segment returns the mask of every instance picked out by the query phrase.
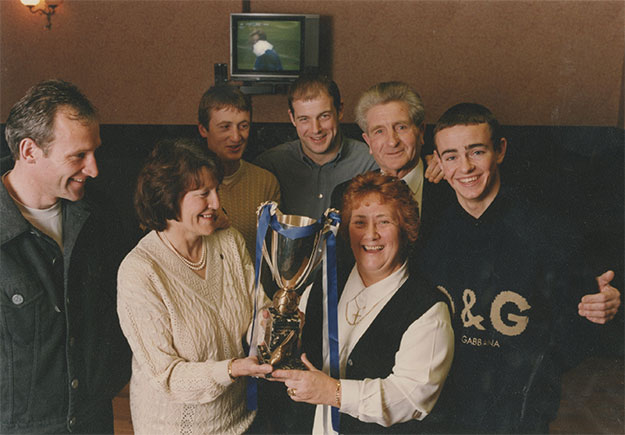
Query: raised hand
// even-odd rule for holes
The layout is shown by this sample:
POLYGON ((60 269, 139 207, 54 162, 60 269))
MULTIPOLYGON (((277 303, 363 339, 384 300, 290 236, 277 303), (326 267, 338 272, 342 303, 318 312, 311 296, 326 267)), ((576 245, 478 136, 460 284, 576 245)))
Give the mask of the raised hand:
POLYGON ((614 278, 614 272, 609 270, 596 278, 598 286, 599 292, 592 294, 588 294, 582 297, 581 301, 578 305, 578 312, 580 316, 586 317, 589 321, 600 324, 604 324, 613 318, 616 314, 621 303, 619 290, 609 284, 614 278))

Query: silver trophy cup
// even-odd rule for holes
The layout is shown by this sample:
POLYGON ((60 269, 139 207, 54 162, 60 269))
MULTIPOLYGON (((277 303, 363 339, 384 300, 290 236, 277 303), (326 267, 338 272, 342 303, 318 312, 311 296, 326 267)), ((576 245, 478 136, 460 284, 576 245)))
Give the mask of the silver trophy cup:
MULTIPOLYGON (((327 216, 332 209, 328 209, 324 215, 325 220, 318 231, 306 237, 291 239, 269 228, 265 237, 263 248, 263 257, 268 265, 274 281, 279 287, 273 297, 273 305, 268 309, 269 317, 266 324, 264 342, 258 346, 258 358, 261 363, 269 363, 276 369, 305 369, 300 359, 301 335, 304 320, 303 315, 298 309, 300 297, 305 289, 304 285, 312 271, 316 269, 323 257, 324 234, 330 230, 330 221, 327 216)), ((277 209, 275 203, 262 204, 258 211, 259 215, 263 206, 272 206, 277 220, 283 228, 303 227, 315 224, 315 220, 309 217, 283 214, 277 209)))

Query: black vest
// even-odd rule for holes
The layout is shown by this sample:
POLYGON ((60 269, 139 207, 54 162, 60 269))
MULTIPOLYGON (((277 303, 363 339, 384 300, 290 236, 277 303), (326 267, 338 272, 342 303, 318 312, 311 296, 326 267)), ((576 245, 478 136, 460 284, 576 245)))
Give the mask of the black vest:
MULTIPOLYGON (((416 274, 411 274, 407 280, 388 302, 359 340, 347 359, 345 379, 385 378, 391 374, 395 361, 395 354, 399 349, 402 337, 410 325, 419 318, 436 303, 442 301, 449 302, 444 295, 416 274)), ((303 332, 303 348, 312 363, 319 369, 322 365, 322 331, 323 309, 321 305, 322 297, 322 284, 317 280, 311 291, 306 311, 306 322, 303 332)), ((340 414, 340 433, 417 433, 422 431, 421 423, 415 420, 386 427, 371 423, 364 423, 346 414, 340 414)), ((339 289, 343 289, 349 273, 344 271, 339 277, 339 289)), ((312 407, 312 415, 308 415, 309 428, 312 428, 312 419, 314 415, 314 407, 312 407)))

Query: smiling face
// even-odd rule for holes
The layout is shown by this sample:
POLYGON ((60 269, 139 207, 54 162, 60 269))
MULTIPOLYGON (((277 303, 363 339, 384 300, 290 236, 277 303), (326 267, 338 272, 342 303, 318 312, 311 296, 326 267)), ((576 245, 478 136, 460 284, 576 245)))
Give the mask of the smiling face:
POLYGON ((414 125, 406 104, 402 102, 393 101, 388 103, 373 106, 366 114, 367 126, 367 132, 363 133, 363 137, 370 148, 370 152, 384 173, 401 178, 417 165, 423 143, 423 128, 414 125))
POLYGON ((225 175, 230 175, 237 170, 248 140, 250 128, 250 112, 242 111, 232 107, 227 107, 219 110, 211 110, 208 129, 201 124, 198 125, 201 136, 206 138, 207 145, 210 150, 215 153, 224 166, 225 175))
POLYGON ((340 144, 339 123, 343 116, 342 108, 338 113, 334 106, 332 97, 326 93, 321 93, 316 97, 310 100, 296 100, 292 101, 293 111, 288 111, 292 123, 296 128, 298 136, 302 144, 303 152, 313 161, 321 165, 333 159, 337 154, 340 144))
POLYGON ((381 197, 377 194, 367 194, 353 210, 349 223, 349 235, 351 247, 355 257, 358 271, 363 282, 367 287, 387 277, 400 268, 403 262, 400 224, 396 210, 389 203, 380 203, 381 197))
POLYGON ((33 173, 40 191, 40 198, 36 208, 46 208, 56 203, 59 198, 75 201, 83 198, 86 179, 99 175, 94 151, 101 145, 99 126, 97 122, 78 120, 70 118, 71 113, 60 109, 55 115, 54 124, 54 140, 48 144, 47 154, 40 148, 36 146, 30 147, 36 169, 33 173))
POLYGON ((199 175, 200 185, 193 190, 187 191, 183 196, 180 202, 180 215, 178 221, 168 221, 169 224, 177 226, 185 232, 187 237, 190 238, 211 234, 218 228, 217 221, 217 211, 220 207, 220 202, 218 192, 219 182, 207 168, 203 167, 199 175))
POLYGON ((468 213, 477 218, 485 211, 495 198, 500 188, 500 176, 498 167, 504 159, 507 144, 505 139, 501 139, 500 145, 496 151, 492 142, 489 124, 483 123, 472 125, 456 125, 439 131, 435 136, 437 153, 445 178, 455 191, 460 204, 468 213))

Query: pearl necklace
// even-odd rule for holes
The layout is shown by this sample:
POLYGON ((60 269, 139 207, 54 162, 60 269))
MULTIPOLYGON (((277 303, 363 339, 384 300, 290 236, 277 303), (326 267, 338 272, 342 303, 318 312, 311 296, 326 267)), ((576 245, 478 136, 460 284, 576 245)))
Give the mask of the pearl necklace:
POLYGON ((207 252, 205 244, 202 239, 202 252, 200 260, 197 262, 193 262, 189 260, 182 255, 178 251, 169 240, 164 233, 158 233, 159 236, 179 259, 188 267, 193 270, 196 271, 203 269, 206 265, 207 257, 207 252))

